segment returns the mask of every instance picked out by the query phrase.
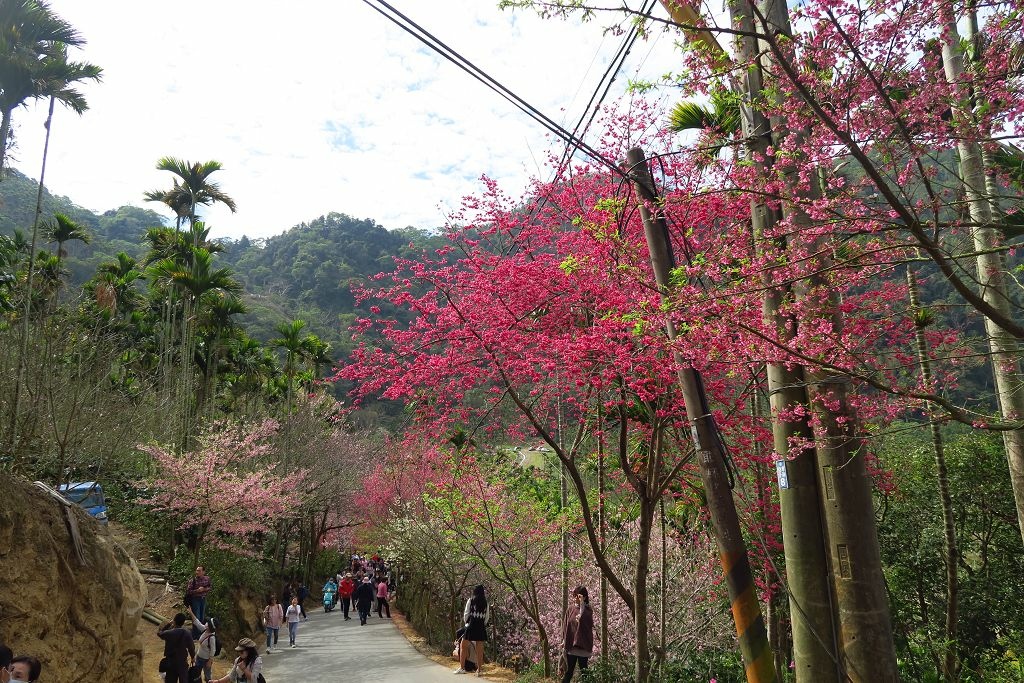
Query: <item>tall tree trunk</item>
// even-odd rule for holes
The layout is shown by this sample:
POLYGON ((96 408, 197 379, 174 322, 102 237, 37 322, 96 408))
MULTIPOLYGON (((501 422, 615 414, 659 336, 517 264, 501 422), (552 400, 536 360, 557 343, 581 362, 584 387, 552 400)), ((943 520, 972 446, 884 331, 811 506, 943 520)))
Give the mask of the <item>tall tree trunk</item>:
MULTIPOLYGON (((52 120, 56 98, 51 96, 45 127, 46 131, 43 155, 31 236, 21 335, 18 359, 18 369, 16 375, 9 433, 9 451, 13 467, 16 472, 20 465, 20 458, 17 453, 18 433, 22 388, 25 378, 26 363, 30 333, 31 308, 33 289, 36 251, 39 222, 42 211, 42 202, 52 120)), ((9 130, 10 120, 10 111, 5 111, 3 121, 7 128, 3 129, 4 137, 0 138, 0 146, 5 151, 7 142, 6 134, 9 130)), ((2 166, 0 166, 0 176, 2 176, 2 166)))
POLYGON ((661 576, 659 591, 659 643, 657 659, 658 675, 659 679, 663 677, 663 669, 667 654, 667 621, 668 617, 667 608, 668 584, 667 539, 667 531, 668 527, 665 512, 665 504, 664 495, 658 501, 661 538, 661 554, 659 571, 661 576))
MULTIPOLYGON (((812 443, 813 435, 807 419, 782 418, 782 415, 807 414, 792 408, 809 404, 802 368, 782 363, 767 363, 766 368, 773 439, 779 477, 779 497, 788 591, 792 624, 795 672, 798 683, 837 683, 840 679, 834 631, 835 620, 823 525, 821 518, 817 477, 818 464, 815 451, 810 447, 793 452, 792 443, 812 443)), ((748 35, 736 37, 737 59, 745 65, 740 86, 744 98, 741 118, 746 146, 746 157, 764 177, 774 172, 768 145, 787 133, 780 121, 775 129, 761 110, 764 87, 757 40, 750 35, 756 31, 752 2, 733 0, 729 5, 733 26, 748 35)), ((766 273, 762 313, 765 322, 777 332, 778 342, 784 346, 796 335, 796 320, 783 312, 785 304, 792 301, 793 293, 790 286, 773 282, 771 273, 766 273)), ((779 209, 771 207, 759 197, 750 200, 755 249, 787 251, 788 246, 784 238, 767 240, 766 236, 781 218, 779 209)))
MULTIPOLYGON (((0 119, 0 182, 5 177, 8 143, 8 139, 10 135, 13 109, 9 108, 5 108, 2 112, 2 119, 0 119)), ((39 183, 42 184, 42 178, 39 183)), ((51 117, 52 115, 52 107, 51 109, 51 117)))
MULTIPOLYGON (((604 419, 602 402, 598 401, 599 432, 598 441, 598 497, 599 543, 601 552, 604 553, 606 549, 606 534, 607 526, 605 500, 606 487, 604 435, 604 419)), ((600 625, 601 639, 601 661, 603 666, 607 666, 609 645, 608 628, 608 580, 602 571, 600 590, 600 599, 601 621, 600 625)))
MULTIPOLYGON (((939 424, 931 419, 929 423, 943 523, 943 555, 946 577, 946 594, 943 672, 945 680, 951 683, 958 678, 957 634, 958 610, 958 565, 959 553, 955 530, 954 513, 947 472, 943 441, 939 424)), ((908 265, 906 271, 910 305, 915 324, 915 342, 922 382, 930 390, 933 378, 924 330, 927 320, 921 313, 917 283, 912 267, 908 265)))
POLYGON ((650 631, 648 586, 651 536, 655 505, 644 495, 640 500, 639 523, 637 542, 637 561, 634 582, 635 609, 634 618, 635 649, 636 651, 634 683, 648 683, 651 675, 651 660, 649 636, 650 631))
MULTIPOLYGON (((888 602, 877 536, 872 496, 872 483, 866 468, 864 446, 856 417, 849 408, 845 378, 818 371, 810 371, 806 374, 810 387, 811 409, 820 426, 816 431, 815 446, 819 465, 818 481, 832 573, 832 583, 838 609, 838 639, 845 675, 857 683, 893 683, 899 680, 888 602)), ((835 334, 839 337, 841 330, 837 324, 835 334)))
MULTIPOLYGON (((986 188, 986 176, 981 145, 976 141, 961 136, 957 144, 961 174, 973 226, 972 233, 976 253, 977 278, 983 299, 1003 315, 1012 316, 1005 280, 1005 263, 1003 257, 992 248, 999 244, 998 232, 992 227, 993 212, 986 188)), ((984 322, 989 345, 999 411, 1003 420, 1011 422, 1024 420, 1024 393, 1020 373, 1020 349, 1016 339, 986 316, 984 322)), ((946 8, 946 40, 941 47, 946 80, 954 89, 953 117, 955 124, 966 127, 977 126, 971 107, 971 98, 964 80, 964 60, 954 7, 951 2, 946 8)), ((1019 527, 1024 539, 1024 429, 1002 431, 1009 468, 1019 527)))

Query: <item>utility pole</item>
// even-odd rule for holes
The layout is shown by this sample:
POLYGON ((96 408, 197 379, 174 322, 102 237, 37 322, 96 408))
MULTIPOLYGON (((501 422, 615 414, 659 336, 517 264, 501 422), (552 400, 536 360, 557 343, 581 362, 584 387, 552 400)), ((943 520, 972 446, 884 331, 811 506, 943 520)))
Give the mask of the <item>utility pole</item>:
MULTIPOLYGON (((699 373, 687 362, 673 345, 672 355, 677 367, 677 377, 683 395, 711 519, 729 594, 733 616, 748 683, 764 683, 777 681, 763 617, 754 587, 749 559, 725 470, 725 454, 708 408, 699 373)), ((656 195, 643 151, 633 147, 627 154, 627 171, 634 183, 645 231, 652 267, 663 301, 667 299, 670 272, 673 264, 666 223, 661 215, 652 214, 652 208, 658 205, 656 195)), ((667 338, 672 345, 677 335, 670 319, 666 324, 667 338)))

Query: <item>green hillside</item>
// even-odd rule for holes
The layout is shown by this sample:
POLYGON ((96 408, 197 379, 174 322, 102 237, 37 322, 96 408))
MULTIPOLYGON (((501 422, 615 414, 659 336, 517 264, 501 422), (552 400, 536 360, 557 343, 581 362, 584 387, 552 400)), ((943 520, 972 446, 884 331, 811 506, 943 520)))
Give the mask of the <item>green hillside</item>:
MULTIPOLYGON (((367 281, 373 275, 393 268, 392 257, 429 248, 436 239, 427 232, 410 228, 391 232, 370 219, 359 219, 333 212, 264 239, 219 239, 225 250, 217 256, 221 264, 229 266, 244 286, 243 299, 251 311, 241 319, 251 337, 264 342, 277 336, 274 326, 297 318, 308 322, 308 330, 331 344, 336 360, 352 346, 346 330, 360 313, 352 293, 353 284, 367 281)), ((74 203, 71 199, 44 192, 42 222, 49 221, 56 211, 67 215, 88 229, 92 236, 91 243, 67 242, 65 264, 73 292, 91 277, 102 262, 112 260, 120 250, 140 259, 147 250, 143 240, 146 229, 167 224, 163 217, 151 210, 127 206, 97 214, 74 203)), ((15 170, 0 183, 0 234, 12 235, 16 229, 30 235, 38 187, 36 182, 15 170)), ((39 249, 54 249, 56 245, 40 242, 39 249)))

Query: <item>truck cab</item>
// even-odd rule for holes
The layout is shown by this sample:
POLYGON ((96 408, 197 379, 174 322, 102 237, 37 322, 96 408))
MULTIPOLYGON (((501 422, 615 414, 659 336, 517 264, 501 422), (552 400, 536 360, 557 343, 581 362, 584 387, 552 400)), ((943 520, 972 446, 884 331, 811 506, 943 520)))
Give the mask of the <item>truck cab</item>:
POLYGON ((67 499, 82 508, 98 521, 104 524, 108 522, 106 501, 102 486, 97 482, 88 482, 70 483, 59 486, 57 490, 67 499))

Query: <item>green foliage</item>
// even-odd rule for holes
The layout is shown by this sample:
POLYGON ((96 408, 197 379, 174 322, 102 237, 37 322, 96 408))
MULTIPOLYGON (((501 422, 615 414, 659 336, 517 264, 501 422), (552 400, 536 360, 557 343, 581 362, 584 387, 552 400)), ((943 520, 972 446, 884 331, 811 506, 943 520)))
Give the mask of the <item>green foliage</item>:
POLYGON ((348 564, 342 554, 337 549, 329 548, 321 550, 316 556, 316 558, 310 570, 312 579, 310 580, 315 588, 320 588, 324 584, 326 577, 334 577, 340 569, 344 568, 348 564))
MULTIPOLYGON (((271 575, 266 561, 238 556, 227 551, 210 548, 204 550, 200 563, 213 582, 213 588, 207 597, 207 614, 217 619, 222 629, 229 634, 248 633, 249 626, 240 622, 236 602, 238 587, 244 587, 254 591, 262 597, 274 588, 271 583, 271 575)), ((168 567, 170 581, 184 592, 184 587, 194 574, 191 551, 184 547, 179 547, 168 567)))
MULTIPOLYGON (((962 429, 947 429, 945 450, 960 553, 959 629, 958 648, 964 667, 963 681, 1018 681, 1020 662, 1012 653, 1024 651, 1024 615, 1018 607, 1024 584, 1018 561, 1024 552, 1019 532, 1002 443, 997 434, 962 429)), ((942 644, 945 586, 942 549, 942 526, 933 457, 925 428, 905 425, 883 440, 881 454, 885 466, 893 471, 895 491, 882 497, 879 537, 892 604, 898 652, 905 680, 931 680, 936 674, 935 656, 942 644)))

